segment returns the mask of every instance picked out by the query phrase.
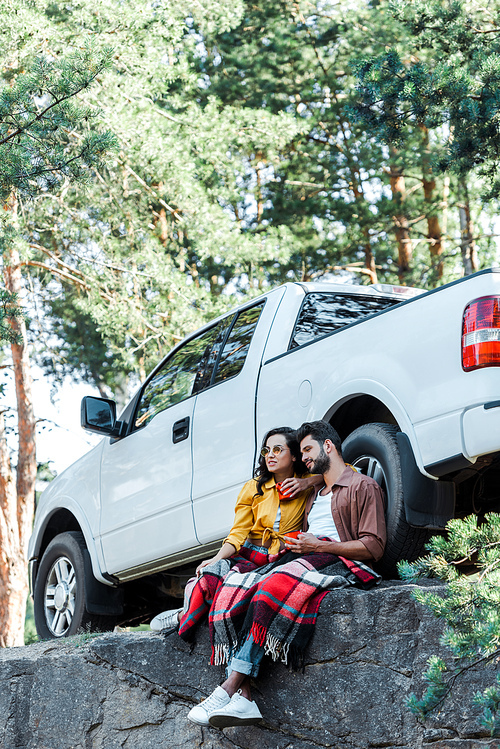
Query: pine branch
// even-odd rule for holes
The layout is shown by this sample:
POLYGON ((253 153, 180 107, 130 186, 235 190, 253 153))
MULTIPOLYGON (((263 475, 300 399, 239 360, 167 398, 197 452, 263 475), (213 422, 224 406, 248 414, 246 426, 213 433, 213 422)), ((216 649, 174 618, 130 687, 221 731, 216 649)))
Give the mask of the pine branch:
MULTIPOLYGON (((410 706, 413 712, 416 712, 420 717, 424 718, 432 712, 442 706, 446 699, 453 690, 454 685, 458 679, 470 670, 476 668, 481 665, 488 663, 500 656, 500 648, 489 655, 480 658, 461 667, 453 673, 439 691, 439 695, 433 700, 432 691, 421 700, 417 701, 413 694, 409 699, 410 706)), ((428 671, 426 677, 427 679, 430 672, 428 671)))

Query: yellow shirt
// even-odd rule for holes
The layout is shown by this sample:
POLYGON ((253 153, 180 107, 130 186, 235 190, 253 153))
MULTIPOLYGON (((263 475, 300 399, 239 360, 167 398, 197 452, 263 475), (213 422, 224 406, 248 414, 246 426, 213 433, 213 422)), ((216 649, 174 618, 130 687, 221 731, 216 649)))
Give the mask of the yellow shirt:
POLYGON ((238 552, 247 538, 256 544, 267 546, 270 540, 269 553, 275 555, 281 548, 280 539, 289 532, 300 530, 302 523, 306 500, 310 493, 310 489, 305 490, 293 499, 280 502, 274 478, 270 478, 262 487, 263 495, 257 494, 257 479, 250 479, 242 488, 238 496, 235 509, 235 519, 231 530, 228 536, 224 541, 232 544, 238 552), (273 529, 279 506, 281 506, 281 514, 278 533, 273 529))

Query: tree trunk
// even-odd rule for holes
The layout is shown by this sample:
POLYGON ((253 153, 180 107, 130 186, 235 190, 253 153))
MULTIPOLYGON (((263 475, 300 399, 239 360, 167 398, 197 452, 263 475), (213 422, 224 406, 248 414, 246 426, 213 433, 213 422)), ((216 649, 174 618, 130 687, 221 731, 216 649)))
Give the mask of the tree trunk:
POLYGON ((443 181, 443 189, 441 207, 442 205, 442 238, 441 242, 442 246, 442 254, 446 253, 447 240, 448 220, 449 201, 450 187, 450 179, 449 175, 445 175, 443 181))
POLYGON ((461 191, 463 198, 463 203, 458 205, 459 209, 461 238, 461 250, 464 273, 465 276, 472 274, 478 270, 478 264, 477 249, 473 235, 473 230, 470 212, 470 205, 467 184, 462 182, 461 191))
POLYGON ((422 152, 423 156, 422 160, 423 182, 424 198, 427 205, 426 211, 427 217, 427 234, 433 270, 435 270, 437 280, 441 279, 443 275, 443 264, 442 255, 443 251, 442 234, 440 223, 436 207, 433 203, 434 192, 436 187, 436 182, 433 176, 430 164, 429 139, 428 129, 424 125, 420 125, 424 140, 422 152))
MULTIPOLYGON (((0 428, 0 486, 1 522, 0 539, 1 545, 0 562, 2 583, 0 589, 0 625, 1 645, 11 646, 24 644, 24 625, 25 609, 28 592, 27 565, 27 547, 33 521, 36 477, 35 426, 32 398, 32 383, 25 324, 23 320, 15 319, 10 322, 12 329, 19 334, 21 342, 11 344, 17 406, 18 440, 17 478, 15 488, 3 428, 3 416, 0 428)), ((22 282, 20 258, 16 247, 11 247, 4 255, 4 275, 7 291, 22 296, 22 282)), ((9 205, 15 218, 17 205, 13 198, 9 205)))
MULTIPOLYGON (((401 284, 406 285, 406 277, 409 272, 413 250, 409 227, 408 219, 404 211, 404 203, 406 196, 406 190, 404 174, 402 169, 394 163, 390 163, 390 184, 393 200, 396 206, 396 210, 393 216, 394 228, 398 251, 398 276, 401 284)), ((391 148, 394 158, 398 154, 391 148)))
POLYGON ((365 266, 366 271, 370 278, 371 283, 374 284, 378 283, 377 270, 376 272, 375 259, 372 250, 371 241, 368 228, 363 226, 363 235, 365 240, 364 244, 365 266))
MULTIPOLYGON (((346 128, 344 121, 340 120, 339 124, 342 131, 344 144, 346 149, 344 153, 347 161, 351 178, 350 186, 352 190, 355 200, 361 214, 366 203, 366 200, 363 189, 363 185, 358 165, 352 154, 350 147, 350 140, 348 134, 350 127, 348 123, 346 128)), ((363 238, 364 266, 373 284, 378 282, 375 262, 369 230, 367 226, 363 226, 362 230, 363 238)))
POLYGON ((19 534, 17 519, 17 495, 14 476, 12 471, 7 443, 5 438, 4 415, 1 411, 0 416, 0 648, 12 645, 23 645, 24 616, 27 592, 25 582, 25 561, 20 553, 19 534), (22 574, 19 581, 19 570, 22 574))
POLYGON ((166 246, 170 236, 169 225, 167 218, 165 209, 162 207, 159 212, 159 216, 158 220, 160 224, 161 233, 160 236, 160 240, 163 246, 166 246))
MULTIPOLYGON (((378 282, 374 256, 373 254, 369 230, 367 226, 363 226, 362 231, 363 237, 364 239, 363 246, 365 269, 370 277, 371 283, 375 284, 378 282)), ((351 172, 352 188, 356 203, 361 208, 358 210, 362 211, 362 206, 365 202, 365 196, 358 180, 359 174, 351 166, 351 172)))

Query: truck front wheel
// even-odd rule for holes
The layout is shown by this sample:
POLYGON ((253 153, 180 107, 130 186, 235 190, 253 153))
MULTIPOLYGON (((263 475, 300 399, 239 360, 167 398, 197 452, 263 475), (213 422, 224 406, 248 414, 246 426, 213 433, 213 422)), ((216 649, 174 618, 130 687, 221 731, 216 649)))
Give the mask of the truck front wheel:
POLYGON ((404 560, 413 561, 425 552, 425 545, 430 535, 428 530, 413 527, 406 522, 400 453, 396 437, 399 428, 383 423, 370 423, 358 428, 347 437, 342 446, 344 460, 352 465, 362 473, 375 479, 384 491, 386 503, 387 543, 383 557, 377 565, 377 569, 386 577, 397 577, 397 561, 404 560))
POLYGON ((102 631, 113 629, 114 621, 112 617, 89 614, 85 606, 85 569, 83 552, 86 548, 83 533, 71 531, 60 534, 51 541, 44 553, 38 571, 34 588, 34 612, 36 628, 41 640, 69 636, 81 631, 102 631))

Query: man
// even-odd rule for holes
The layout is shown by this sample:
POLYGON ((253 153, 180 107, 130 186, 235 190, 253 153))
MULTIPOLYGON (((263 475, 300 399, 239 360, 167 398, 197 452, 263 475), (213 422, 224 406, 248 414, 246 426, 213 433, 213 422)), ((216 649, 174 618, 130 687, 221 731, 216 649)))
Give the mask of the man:
POLYGON ((306 504, 303 531, 296 539, 288 538, 287 547, 297 553, 328 552, 347 559, 373 562, 381 559, 386 541, 386 531, 382 490, 372 478, 358 473, 343 462, 340 439, 335 429, 324 420, 302 424, 297 433, 303 460, 310 473, 323 474, 324 486, 313 493, 306 504), (320 540, 318 536, 328 537, 333 540, 320 540))
POLYGON ((296 538, 286 537, 286 547, 298 556, 288 555, 266 569, 253 574, 229 576, 216 597, 210 615, 211 630, 216 643, 218 631, 222 639, 230 622, 224 613, 229 605, 247 609, 247 613, 242 630, 246 637, 232 641, 237 648, 227 680, 199 705, 192 709, 188 717, 194 722, 220 727, 260 722, 261 715, 256 703, 251 700, 249 677, 257 675, 263 654, 271 654, 274 659, 298 665, 313 630, 321 601, 329 589, 355 580, 368 587, 380 578, 362 563, 377 561, 383 554, 386 538, 382 490, 374 480, 358 473, 343 462, 339 435, 326 421, 303 423, 297 434, 303 460, 310 472, 323 475, 324 484, 320 490, 315 489, 306 504, 303 530, 296 538))

